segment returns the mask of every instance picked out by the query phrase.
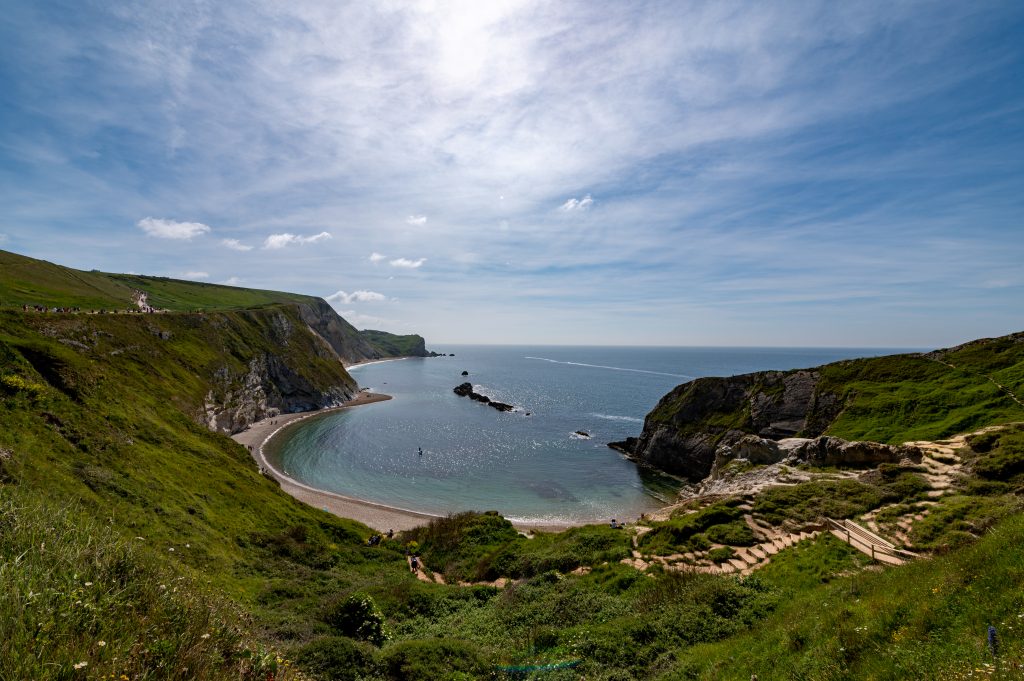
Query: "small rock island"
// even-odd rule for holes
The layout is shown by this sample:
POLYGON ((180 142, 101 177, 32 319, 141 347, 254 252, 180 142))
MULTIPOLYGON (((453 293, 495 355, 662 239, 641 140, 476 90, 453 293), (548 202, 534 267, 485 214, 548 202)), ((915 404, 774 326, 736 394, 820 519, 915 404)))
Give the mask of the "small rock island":
POLYGON ((503 402, 493 401, 486 396, 475 392, 470 382, 465 382, 452 389, 456 395, 469 397, 471 399, 488 405, 502 412, 512 411, 514 406, 503 402))

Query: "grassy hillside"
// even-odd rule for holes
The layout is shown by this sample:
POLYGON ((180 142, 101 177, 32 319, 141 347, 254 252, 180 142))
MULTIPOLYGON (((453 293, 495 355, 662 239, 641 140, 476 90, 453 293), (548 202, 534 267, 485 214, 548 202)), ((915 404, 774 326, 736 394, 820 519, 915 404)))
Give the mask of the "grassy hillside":
POLYGON ((134 308, 133 291, 146 291, 151 306, 175 311, 251 309, 280 303, 309 302, 317 300, 310 296, 148 276, 104 273, 95 270, 84 272, 0 250, 0 307, 19 307, 24 304, 52 307, 80 307, 87 310, 134 308))
POLYGON ((825 432, 848 439, 864 439, 893 443, 909 440, 936 439, 974 430, 987 425, 1024 420, 1024 408, 995 383, 1016 387, 1024 374, 1024 335, 1014 340, 1010 337, 979 343, 968 352, 955 351, 944 356, 954 367, 926 356, 904 355, 856 360, 827 365, 821 368, 822 378, 819 391, 837 394, 847 406, 825 432))
POLYGON ((417 335, 398 335, 376 330, 361 330, 360 335, 380 350, 386 356, 402 357, 407 356, 422 356, 426 354, 424 337, 417 335))
MULTIPOLYGON (((347 381, 345 371, 302 322, 296 304, 284 302, 243 309, 157 315, 62 315, 0 310, 0 592, 0 679, 296 679, 295 667, 320 679, 450 679, 530 677, 524 668, 554 665, 533 678, 558 679, 763 679, 954 678, 993 664, 991 678, 1019 678, 1024 671, 1022 632, 1024 580, 1024 430, 1012 429, 971 438, 964 476, 910 533, 917 545, 936 550, 936 558, 885 572, 865 569, 866 559, 827 536, 775 556, 765 569, 743 578, 649 568, 645 573, 621 562, 634 549, 627 531, 595 526, 525 538, 499 515, 464 514, 368 547, 369 528, 298 503, 258 470, 245 448, 205 427, 204 403, 212 392, 236 392, 254 357, 272 355, 297 378, 321 388, 347 381), (421 582, 406 569, 405 551, 419 551, 429 568, 462 585, 421 582), (1000 631, 1000 655, 992 657, 983 638, 990 623, 1000 631), (518 580, 501 590, 488 581, 498 577, 518 580)), ((984 400, 989 376, 1009 386, 1020 379, 1019 343, 999 341, 998 346, 970 345, 912 364, 878 362, 839 367, 826 377, 836 389, 875 407, 836 422, 897 437, 920 432, 918 418, 934 431, 1016 415, 1001 399, 984 400), (902 410, 886 397, 896 387, 915 404, 902 410), (944 409, 971 409, 976 416, 942 414, 944 409)), ((873 483, 809 484, 774 489, 755 500, 731 499, 656 525, 645 542, 675 552, 681 540, 748 541, 738 510, 747 502, 764 517, 800 521, 843 502, 859 511, 887 504, 911 507, 925 499, 914 472, 899 469, 873 483)), ((85 297, 90 286, 52 270, 51 287, 85 297)))
POLYGON ((136 290, 146 292, 148 304, 154 308, 176 312, 252 310, 288 304, 301 304, 323 323, 322 335, 331 336, 329 340, 345 361, 356 361, 369 358, 425 355, 424 338, 416 335, 397 335, 382 331, 358 331, 335 314, 327 303, 313 296, 140 275, 102 273, 96 270, 85 272, 0 250, 0 308, 19 308, 24 305, 66 308, 80 308, 84 311, 107 310, 137 310, 134 298, 136 290), (325 311, 331 318, 325 319, 325 311))
POLYGON ((84 272, 0 250, 0 307, 19 307, 25 304, 53 307, 80 307, 84 309, 127 308, 132 306, 132 287, 98 271, 84 272))
MULTIPOLYGON (((801 372, 819 374, 806 415, 807 429, 799 435, 811 438, 825 433, 851 440, 868 440, 896 444, 910 440, 935 440, 989 425, 1024 420, 1024 332, 999 338, 981 340, 959 347, 927 354, 906 354, 841 361, 801 372)), ((708 378, 681 385, 666 396, 648 416, 648 425, 668 424, 681 438, 707 433, 712 440, 730 430, 757 432, 751 422, 752 404, 778 402, 783 396, 783 379, 799 372, 764 372, 730 378, 708 378)))

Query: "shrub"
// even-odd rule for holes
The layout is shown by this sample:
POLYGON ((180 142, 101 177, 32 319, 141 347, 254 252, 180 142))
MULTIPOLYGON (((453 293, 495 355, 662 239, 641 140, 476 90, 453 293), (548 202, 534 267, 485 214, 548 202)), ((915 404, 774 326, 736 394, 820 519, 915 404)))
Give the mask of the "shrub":
POLYGON ((354 594, 342 600, 334 602, 328 606, 323 616, 324 621, 342 635, 372 643, 379 646, 388 638, 384 618, 371 597, 363 594, 354 594))
POLYGON ((715 563, 722 563, 733 557, 735 554, 734 550, 728 546, 724 546, 709 551, 707 557, 715 563))
POLYGON ((409 641, 394 645, 385 651, 381 667, 388 678, 397 681, 433 679, 440 680, 457 678, 461 675, 484 676, 487 672, 486 664, 476 648, 464 641, 441 639, 431 640, 409 641))
POLYGON ((295 653, 295 662, 304 669, 319 676, 337 681, 354 681, 361 678, 372 669, 374 662, 373 648, 344 637, 324 637, 304 646, 295 653))

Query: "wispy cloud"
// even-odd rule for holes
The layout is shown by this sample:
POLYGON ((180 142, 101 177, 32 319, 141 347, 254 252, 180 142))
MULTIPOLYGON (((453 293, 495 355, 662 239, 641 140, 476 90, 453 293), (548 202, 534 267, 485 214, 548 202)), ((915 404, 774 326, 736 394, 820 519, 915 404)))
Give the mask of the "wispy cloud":
POLYGON ((360 290, 350 293, 340 290, 326 297, 327 302, 338 303, 348 305, 354 302, 370 302, 383 301, 387 300, 387 296, 377 292, 366 290, 360 290))
POLYGON ((226 247, 232 250, 243 252, 253 250, 252 246, 241 243, 238 239, 230 238, 224 238, 221 243, 226 247))
POLYGON ((567 200, 560 206, 560 210, 566 212, 586 210, 588 208, 593 204, 593 200, 590 194, 586 194, 581 200, 574 197, 567 200))
POLYGON ((419 268, 426 262, 426 258, 420 258, 413 260, 402 257, 390 260, 389 264, 394 267, 414 269, 419 268))
POLYGON ((500 342, 717 343, 872 344, 955 335, 993 335, 1019 325, 1024 309, 1017 273, 1024 255, 1020 216, 1024 48, 1012 28, 1024 22, 1022 3, 914 3, 758 2, 610 3, 525 1, 467 3, 335 3, 301 0, 284 4, 199 3, 183 11, 174 4, 73 3, 58 13, 49 2, 6 13, 0 25, 0 80, 11 93, 0 131, 0 156, 7 160, 0 229, 29 254, 88 269, 178 272, 183 264, 240 275, 271 288, 317 294, 341 272, 362 291, 387 290, 396 321, 431 338, 500 342), (145 215, 201 217, 208 225, 160 219, 179 240, 138 238, 117 250, 111 225, 132 226, 145 215), (209 246, 217 261, 194 259, 196 242, 209 246))
POLYGON ((273 234, 267 237, 264 242, 263 248, 271 250, 281 249, 291 245, 302 245, 316 242, 332 238, 330 233, 325 231, 311 236, 301 236, 289 233, 273 234))
POLYGON ((187 279, 197 280, 206 279, 210 276, 208 272, 200 271, 187 271, 189 272, 184 272, 182 276, 187 279))
POLYGON ((225 280, 217 283, 222 285, 233 286, 239 286, 244 283, 244 279, 240 278, 236 276, 232 276, 225 280))
POLYGON ((188 240, 211 231, 210 227, 202 223, 192 222, 179 222, 172 220, 147 217, 136 222, 137 227, 150 236, 164 239, 183 240, 188 240))

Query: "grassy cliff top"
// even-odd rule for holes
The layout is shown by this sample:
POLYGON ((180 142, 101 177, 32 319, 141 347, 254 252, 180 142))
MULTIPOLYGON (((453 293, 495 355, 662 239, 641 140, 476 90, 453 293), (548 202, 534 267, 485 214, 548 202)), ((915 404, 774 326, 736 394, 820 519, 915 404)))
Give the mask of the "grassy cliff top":
POLYGON ((147 292, 150 305, 158 308, 178 311, 248 309, 283 303, 311 303, 317 301, 315 297, 283 292, 260 290, 150 276, 106 273, 95 270, 82 271, 0 250, 0 307, 20 306, 25 304, 52 307, 80 307, 84 309, 123 309, 135 307, 133 297, 136 290, 147 292))

